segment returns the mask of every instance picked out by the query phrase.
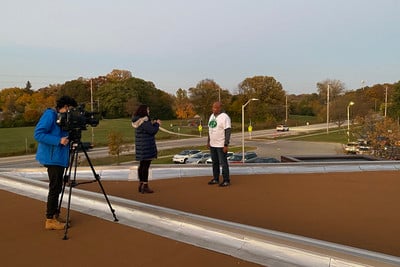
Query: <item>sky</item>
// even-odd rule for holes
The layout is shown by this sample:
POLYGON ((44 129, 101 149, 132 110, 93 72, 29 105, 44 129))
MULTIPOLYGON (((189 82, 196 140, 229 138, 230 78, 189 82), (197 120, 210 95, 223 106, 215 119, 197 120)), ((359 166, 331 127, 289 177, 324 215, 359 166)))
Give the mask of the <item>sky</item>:
POLYGON ((188 89, 205 79, 212 79, 222 88, 237 94, 239 83, 247 78, 261 75, 274 77, 288 94, 317 93, 316 83, 329 79, 343 81, 348 91, 383 83, 394 83, 400 81, 400 0, 189 0, 1 0, 0 18, 0 88, 24 87, 29 80, 34 90, 53 84, 61 84, 81 77, 90 79, 110 73, 113 69, 128 70, 135 77, 153 82, 158 89, 174 94, 179 88, 188 89))

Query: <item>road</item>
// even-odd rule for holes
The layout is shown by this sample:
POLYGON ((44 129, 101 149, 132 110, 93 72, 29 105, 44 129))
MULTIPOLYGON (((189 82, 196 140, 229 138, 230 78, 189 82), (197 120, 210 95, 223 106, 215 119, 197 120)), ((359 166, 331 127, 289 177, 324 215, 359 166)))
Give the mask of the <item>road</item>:
MULTIPOLYGON (((287 139, 273 139, 281 135, 295 136, 299 132, 310 132, 324 128, 327 124, 319 124, 317 125, 302 126, 296 127, 291 127, 289 132, 277 132, 273 129, 268 130, 254 131, 250 135, 246 131, 245 136, 245 146, 257 147, 256 152, 259 156, 278 158, 280 160, 281 155, 334 155, 342 153, 342 145, 335 143, 307 142, 298 141, 287 139)), ((35 155, 20 156, 0 158, 0 168, 32 168, 41 166, 35 159, 35 155)), ((161 141, 157 141, 157 146, 159 150, 163 150, 173 148, 180 147, 184 148, 189 146, 206 145, 206 137, 194 137, 192 138, 184 138, 175 140, 161 141)), ((91 149, 88 153, 89 157, 92 158, 108 155, 108 147, 91 149)), ((234 133, 231 137, 231 146, 242 146, 242 133, 234 133)), ((335 127, 332 124, 331 128, 335 127)))

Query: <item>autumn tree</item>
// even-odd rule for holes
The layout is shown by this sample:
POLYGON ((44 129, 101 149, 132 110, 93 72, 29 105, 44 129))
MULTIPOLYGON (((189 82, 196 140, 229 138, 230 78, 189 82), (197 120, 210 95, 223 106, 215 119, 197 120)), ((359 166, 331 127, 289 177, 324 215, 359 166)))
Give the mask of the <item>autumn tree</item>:
POLYGON ((62 85, 58 92, 58 96, 56 97, 59 97, 63 95, 67 95, 73 98, 77 101, 78 104, 85 104, 90 103, 91 96, 90 87, 90 82, 86 79, 80 78, 76 80, 68 81, 62 85))
POLYGON ((302 115, 309 116, 315 116, 316 112, 317 112, 318 108, 315 107, 320 105, 318 101, 318 95, 315 93, 311 94, 309 94, 291 95, 287 96, 289 97, 288 101, 290 106, 290 114, 302 115))
POLYGON ((400 117, 400 81, 391 86, 393 87, 392 92, 390 99, 389 97, 388 110, 388 115, 392 118, 396 120, 398 120, 400 117))
POLYGON ((108 134, 107 139, 108 137, 108 142, 109 154, 116 157, 117 161, 117 164, 119 164, 120 160, 120 156, 122 152, 127 151, 128 149, 124 144, 123 134, 120 132, 114 131, 112 131, 108 134))
POLYGON ((23 90, 19 88, 15 87, 13 88, 7 88, 0 91, 0 105, 3 111, 4 112, 8 113, 13 114, 17 113, 19 111, 23 111, 20 106, 17 102, 18 98, 22 96, 24 94, 24 90, 23 90))
MULTIPOLYGON (((281 121, 285 116, 285 96, 286 94, 282 87, 281 83, 275 80, 275 78, 267 76, 256 76, 249 78, 247 78, 239 84, 239 95, 236 99, 236 103, 231 103, 238 108, 245 104, 250 99, 255 98, 259 100, 250 104, 246 108, 246 117, 251 118, 254 120, 267 122, 268 121, 274 124, 276 120, 281 121)), ((236 112, 241 112, 241 108, 240 110, 236 110, 236 112)))
POLYGON ((131 78, 132 78, 132 74, 130 71, 126 70, 113 69, 110 73, 106 75, 106 78, 111 81, 122 81, 127 80, 131 78))
POLYGON ((135 99, 135 93, 132 89, 127 87, 120 83, 106 83, 97 90, 96 95, 99 99, 100 97, 101 105, 102 115, 107 118, 114 118, 125 117, 127 116, 125 103, 130 99, 135 99))
POLYGON ((374 152, 376 156, 387 159, 400 159, 400 151, 398 146, 400 138, 400 127, 398 123, 394 120, 388 117, 384 118, 371 113, 369 116, 357 118, 358 127, 353 131, 358 134, 358 138, 362 138, 368 140, 369 144, 374 152))
POLYGON ((189 99, 187 95, 187 91, 182 89, 178 89, 176 93, 175 104, 175 112, 178 119, 183 119, 192 118, 196 115, 192 104, 189 99))
POLYGON ((317 83, 317 89, 320 99, 321 103, 326 103, 328 95, 328 87, 329 89, 329 101, 333 101, 345 91, 345 84, 339 80, 332 79, 327 79, 325 80, 317 83))
POLYGON ((102 115, 107 118, 131 117, 138 104, 147 104, 151 109, 151 114, 161 119, 174 117, 172 109, 173 101, 173 97, 166 93, 156 88, 153 83, 137 78, 131 78, 127 80, 121 81, 108 82, 99 87, 95 93, 95 97, 100 99, 102 115))
MULTIPOLYGON (((211 108, 213 103, 219 100, 219 95, 222 89, 214 80, 210 79, 204 79, 197 84, 196 87, 188 89, 190 94, 189 98, 193 106, 194 110, 203 118, 207 118, 211 113, 211 108)), ((221 96, 221 101, 225 107, 227 104, 225 100, 224 102, 221 96)))

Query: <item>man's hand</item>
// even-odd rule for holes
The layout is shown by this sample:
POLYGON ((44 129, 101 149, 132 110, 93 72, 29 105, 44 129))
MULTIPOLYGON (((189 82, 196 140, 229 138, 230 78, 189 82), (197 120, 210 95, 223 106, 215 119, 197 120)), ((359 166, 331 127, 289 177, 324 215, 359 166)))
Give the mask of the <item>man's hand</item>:
POLYGON ((68 144, 69 142, 69 141, 68 137, 62 137, 60 141, 60 144, 64 145, 64 146, 68 144))

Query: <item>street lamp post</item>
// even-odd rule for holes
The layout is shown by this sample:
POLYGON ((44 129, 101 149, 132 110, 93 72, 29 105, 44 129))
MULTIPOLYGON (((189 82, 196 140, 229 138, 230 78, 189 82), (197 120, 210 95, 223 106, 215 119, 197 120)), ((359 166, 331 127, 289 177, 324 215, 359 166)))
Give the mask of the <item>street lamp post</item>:
POLYGON ((326 129, 326 133, 329 134, 329 109, 330 93, 330 85, 328 82, 327 89, 327 111, 326 116, 327 114, 327 118, 326 121, 327 119, 326 129))
POLYGON ((244 141, 244 108, 252 101, 256 101, 260 99, 254 98, 253 98, 249 100, 243 105, 242 106, 242 160, 243 164, 245 160, 244 141))
POLYGON ((350 106, 354 105, 354 102, 352 101, 350 101, 347 107, 347 131, 348 141, 349 143, 350 129, 350 106))

